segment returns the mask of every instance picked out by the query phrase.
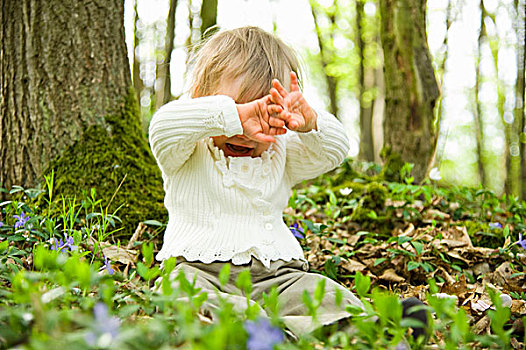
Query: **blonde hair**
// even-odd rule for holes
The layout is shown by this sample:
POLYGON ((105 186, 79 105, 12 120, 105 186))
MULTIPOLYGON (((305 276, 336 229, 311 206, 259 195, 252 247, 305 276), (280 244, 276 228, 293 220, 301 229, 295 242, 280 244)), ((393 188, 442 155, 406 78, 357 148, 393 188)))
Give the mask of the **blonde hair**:
POLYGON ((193 67, 191 91, 192 97, 210 96, 218 93, 218 89, 222 82, 233 83, 241 78, 239 92, 236 103, 245 103, 264 96, 268 93, 271 86, 272 79, 277 79, 288 88, 290 84, 290 72, 294 71, 300 77, 300 69, 299 62, 294 51, 277 37, 257 27, 250 26, 219 32, 204 40, 195 50, 190 62, 193 67))

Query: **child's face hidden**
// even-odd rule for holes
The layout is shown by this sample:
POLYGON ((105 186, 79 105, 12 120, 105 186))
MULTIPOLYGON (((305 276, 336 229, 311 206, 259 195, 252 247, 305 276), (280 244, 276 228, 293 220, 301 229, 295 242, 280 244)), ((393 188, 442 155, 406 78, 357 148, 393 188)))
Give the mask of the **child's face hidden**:
MULTIPOLYGON (((242 135, 236 135, 229 137, 222 135, 220 136, 212 137, 216 146, 223 151, 226 157, 259 157, 269 148, 270 144, 266 142, 265 143, 252 140, 242 135)), ((235 100, 236 100, 239 93, 241 83, 241 79, 233 80, 229 79, 225 79, 216 92, 217 95, 225 95, 230 97, 235 100)))

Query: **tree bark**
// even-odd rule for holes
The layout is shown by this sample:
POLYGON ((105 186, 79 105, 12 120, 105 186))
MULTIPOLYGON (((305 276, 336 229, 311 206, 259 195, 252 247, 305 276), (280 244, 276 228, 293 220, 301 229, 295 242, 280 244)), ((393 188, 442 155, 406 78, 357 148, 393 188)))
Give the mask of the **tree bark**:
POLYGON ((133 53, 132 74, 132 78, 135 91, 137 96, 137 99, 140 103, 142 90, 144 89, 144 84, 142 79, 140 75, 140 61, 138 57, 137 51, 139 44, 140 39, 138 29, 138 23, 140 20, 138 15, 137 6, 137 0, 135 0, 134 5, 134 38, 133 53))
MULTIPOLYGON (((320 58, 322 67, 326 80, 329 98, 329 111, 338 118, 339 111, 337 99, 337 82, 336 78, 330 75, 328 71, 329 58, 332 54, 328 49, 324 43, 324 39, 320 27, 319 27, 317 14, 312 3, 311 4, 311 8, 312 14, 314 21, 317 38, 320 51, 320 58)), ((334 16, 329 16, 330 24, 334 26, 335 20, 334 16)))
POLYGON ((157 206, 148 213, 159 218, 160 209, 156 202, 162 200, 160 175, 141 130, 136 98, 131 86, 130 71, 124 38, 124 1, 93 0, 88 2, 80 2, 73 0, 52 0, 44 2, 35 0, 4 1, 1 6, 0 21, 2 25, 0 66, 1 76, 0 98, 0 181, 6 189, 13 185, 35 186, 44 172, 55 170, 55 185, 58 192, 80 196, 80 191, 94 188, 107 201, 123 179, 127 178, 114 202, 116 206, 125 203, 121 200, 127 192, 134 199, 127 200, 121 214, 130 215, 131 225, 136 224, 139 219, 138 207, 157 206))
POLYGON ((525 88, 525 70, 526 48, 526 1, 516 0, 515 2, 515 6, 517 14, 516 24, 517 42, 517 73, 515 101, 514 122, 516 125, 515 132, 519 135, 518 139, 520 159, 520 173, 518 182, 520 183, 520 193, 521 199, 526 200, 526 138, 524 106, 525 88))
POLYGON ((215 26, 217 22, 217 10, 218 0, 202 0, 201 11, 200 10, 201 24, 200 30, 201 32, 201 38, 204 38, 206 33, 206 36, 213 34, 218 28, 211 29, 207 34, 207 30, 215 26))
POLYGON ((427 165, 432 153, 436 134, 433 128, 433 110, 439 93, 427 44, 426 25, 425 15, 426 11, 426 0, 386 0, 380 1, 381 17, 381 35, 384 54, 384 66, 386 90, 386 106, 384 124, 384 145, 402 156, 403 160, 414 164, 413 175, 417 181, 421 180, 425 175, 427 165))
POLYGON ((156 79, 159 79, 159 86, 157 90, 155 100, 157 109, 168 102, 172 99, 171 88, 171 80, 170 67, 172 52, 174 48, 175 30, 175 23, 176 9, 178 1, 176 0, 170 0, 169 11, 167 21, 165 43, 165 49, 163 62, 158 63, 158 74, 156 79))
MULTIPOLYGON (((364 11, 364 0, 355 0, 356 26, 356 39, 360 61, 358 69, 359 93, 358 93, 360 108, 360 134, 359 157, 363 160, 373 162, 375 152, 373 140, 373 131, 372 127, 373 117, 373 101, 364 102, 364 94, 369 86, 368 86, 366 78, 366 67, 364 53, 365 45, 362 36, 362 22, 365 14, 364 11)), ((370 72, 372 77, 374 78, 374 72, 370 72)))
POLYGON ((485 27, 484 20, 486 16, 486 13, 483 0, 480 0, 480 27, 477 45, 476 77, 475 90, 475 129, 478 173, 480 178, 481 185, 485 188, 487 185, 484 166, 483 149, 484 134, 483 130, 484 124, 483 126, 482 109, 481 102, 479 98, 479 94, 481 86, 481 75, 480 66, 482 55, 482 46, 485 35, 485 27))

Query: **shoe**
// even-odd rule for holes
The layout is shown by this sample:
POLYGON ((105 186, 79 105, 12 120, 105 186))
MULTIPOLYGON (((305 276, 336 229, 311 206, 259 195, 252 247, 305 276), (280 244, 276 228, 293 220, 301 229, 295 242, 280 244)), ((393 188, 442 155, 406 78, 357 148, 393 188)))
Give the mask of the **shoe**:
POLYGON ((420 322, 426 326, 420 327, 412 327, 412 336, 415 341, 421 336, 423 336, 427 339, 430 330, 429 323, 429 319, 427 311, 425 308, 425 304, 415 297, 413 297, 402 300, 402 307, 403 309, 402 318, 411 318, 416 320, 420 322))

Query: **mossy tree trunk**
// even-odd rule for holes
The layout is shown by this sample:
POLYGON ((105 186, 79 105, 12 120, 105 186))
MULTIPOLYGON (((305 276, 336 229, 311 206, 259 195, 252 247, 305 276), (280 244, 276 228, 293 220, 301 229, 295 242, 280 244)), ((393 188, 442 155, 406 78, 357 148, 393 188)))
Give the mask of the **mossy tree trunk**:
POLYGON ((42 179, 41 175, 54 169, 56 190, 60 193, 79 197, 82 190, 96 189, 100 199, 108 201, 123 179, 127 177, 114 200, 114 206, 125 204, 119 216, 132 226, 138 221, 162 216, 161 178, 141 130, 136 98, 131 86, 130 71, 124 38, 124 0, 117 1, 95 0, 87 2, 72 0, 20 0, 1 3, 0 20, 2 25, 0 67, 1 73, 0 102, 0 181, 7 189, 13 185, 34 186, 42 179), (143 210, 148 212, 144 218, 140 214, 143 210))
POLYGON ((385 0, 380 2, 381 18, 381 36, 384 55, 384 67, 386 90, 386 100, 384 124, 384 145, 402 156, 403 160, 414 164, 413 174, 418 181, 424 177, 428 162, 432 154, 436 136, 433 126, 433 111, 439 92, 433 69, 427 42, 425 13, 426 9, 426 0, 385 0))
POLYGON ((374 69, 366 66, 365 49, 365 44, 362 35, 362 27, 365 16, 364 7, 366 3, 362 0, 355 0, 356 32, 356 40, 360 61, 358 69, 359 89, 358 95, 360 106, 360 134, 359 157, 363 160, 373 162, 375 152, 373 134, 373 112, 374 100, 365 101, 364 96, 367 90, 374 86, 374 69))
POLYGON ((167 20, 165 42, 164 59, 160 62, 157 63, 157 71, 156 84, 158 87, 155 96, 156 109, 159 109, 163 105, 172 100, 171 87, 171 77, 170 68, 172 52, 174 47, 176 16, 176 10, 178 2, 177 0, 170 0, 169 5, 169 10, 167 20))
POLYGON ((213 29, 206 33, 208 29, 215 26, 217 22, 217 12, 218 0, 202 0, 201 11, 200 9, 201 25, 200 30, 202 39, 206 34, 207 36, 213 34, 217 29, 213 29))

